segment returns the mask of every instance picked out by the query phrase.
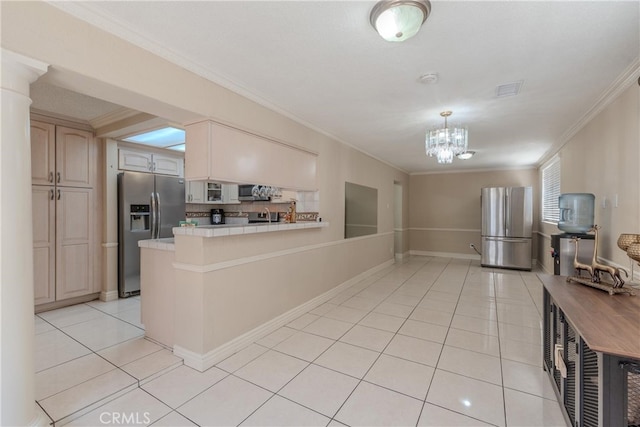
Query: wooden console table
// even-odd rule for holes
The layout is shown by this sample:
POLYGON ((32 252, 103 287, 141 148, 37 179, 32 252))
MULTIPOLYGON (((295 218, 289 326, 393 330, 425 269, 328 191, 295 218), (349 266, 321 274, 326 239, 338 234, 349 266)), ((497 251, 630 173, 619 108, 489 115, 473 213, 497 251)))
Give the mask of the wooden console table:
POLYGON ((624 426, 640 424, 640 297, 624 295, 609 295, 601 291, 575 283, 568 283, 564 276, 538 275, 544 286, 544 325, 543 356, 544 368, 549 374, 569 425, 581 427, 602 426, 624 426))

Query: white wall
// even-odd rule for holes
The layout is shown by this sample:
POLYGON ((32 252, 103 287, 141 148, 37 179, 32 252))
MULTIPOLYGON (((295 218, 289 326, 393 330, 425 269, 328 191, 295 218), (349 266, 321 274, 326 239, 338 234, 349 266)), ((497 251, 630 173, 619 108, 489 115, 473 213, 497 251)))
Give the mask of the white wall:
MULTIPOLYGON (((43 2, 2 2, 2 46, 52 65, 44 78, 53 84, 183 124, 207 118, 307 149, 318 153, 318 187, 321 195, 319 211, 323 220, 331 223, 330 227, 309 235, 307 244, 327 242, 343 242, 344 218, 344 183, 348 181, 378 189, 378 234, 390 236, 384 244, 391 260, 393 253, 393 227, 394 181, 408 187, 408 175, 276 112, 247 99, 165 60, 74 18, 43 2)), ((366 251, 352 250, 349 257, 339 262, 358 264, 366 251)), ((112 243, 112 236, 105 236, 102 243, 112 243)), ((361 271, 352 271, 353 276, 361 271)))
MULTIPOLYGON (((601 226, 598 252, 599 256, 606 261, 630 269, 630 261, 624 252, 617 247, 616 242, 620 233, 640 233, 640 86, 634 82, 572 137, 559 152, 561 164, 561 193, 592 193, 596 195, 595 223, 601 226), (611 202, 618 196, 618 207, 611 202)), ((539 248, 539 257, 546 271, 553 272, 552 260, 549 255, 550 241, 548 236, 560 232, 554 224, 542 223, 541 230, 544 235, 539 248)))

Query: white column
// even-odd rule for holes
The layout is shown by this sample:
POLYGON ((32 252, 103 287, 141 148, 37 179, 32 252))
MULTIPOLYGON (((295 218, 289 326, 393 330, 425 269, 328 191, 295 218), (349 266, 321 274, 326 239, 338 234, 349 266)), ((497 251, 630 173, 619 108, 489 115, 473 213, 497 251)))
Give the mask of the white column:
POLYGON ((40 414, 36 411, 34 387, 35 378, 34 357, 34 314, 31 170, 29 111, 31 100, 29 96, 29 84, 47 71, 46 64, 3 49, 1 53, 1 84, 0 195, 0 412, 0 425, 7 426, 36 425, 40 423, 40 414))

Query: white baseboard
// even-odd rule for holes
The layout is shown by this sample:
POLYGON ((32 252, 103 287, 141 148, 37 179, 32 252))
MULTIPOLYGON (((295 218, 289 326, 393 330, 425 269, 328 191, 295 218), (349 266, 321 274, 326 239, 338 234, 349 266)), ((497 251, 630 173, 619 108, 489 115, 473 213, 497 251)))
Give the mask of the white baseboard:
POLYGON ((479 260, 481 259, 479 255, 475 254, 450 253, 446 252, 423 251, 411 250, 409 255, 442 257, 460 259, 479 260))
POLYGON ((185 365, 202 372, 206 370, 254 342, 280 328, 303 314, 328 301, 344 290, 383 269, 393 265, 395 260, 391 259, 377 266, 365 271, 322 294, 257 327, 234 339, 204 354, 199 354, 174 344, 173 351, 174 355, 183 359, 185 365))
POLYGON ((544 264, 541 262, 537 262, 537 263, 533 265, 537 265, 543 272, 547 274, 552 275, 554 274, 553 271, 550 271, 546 269, 544 264))
POLYGON ((401 253, 396 253, 394 254, 396 262, 397 261, 401 261, 401 260, 410 256, 410 254, 407 250, 407 252, 401 253))
POLYGON ((111 291, 104 291, 100 292, 99 300, 106 302, 110 301, 117 300, 119 296, 117 290, 113 290, 111 291))
POLYGON ((35 413, 31 420, 26 424, 29 426, 38 427, 42 427, 52 425, 51 420, 40 406, 36 402, 35 407, 35 413))

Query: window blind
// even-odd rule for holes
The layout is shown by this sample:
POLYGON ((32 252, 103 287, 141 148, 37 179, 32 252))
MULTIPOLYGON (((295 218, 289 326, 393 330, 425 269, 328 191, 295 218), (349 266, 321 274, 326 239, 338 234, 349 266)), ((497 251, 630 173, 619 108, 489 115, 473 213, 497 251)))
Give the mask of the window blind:
POLYGON ((547 222, 558 223, 559 219, 559 213, 558 202, 560 194, 560 159, 556 158, 542 170, 542 220, 547 222))

